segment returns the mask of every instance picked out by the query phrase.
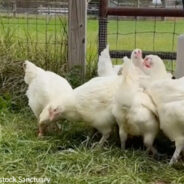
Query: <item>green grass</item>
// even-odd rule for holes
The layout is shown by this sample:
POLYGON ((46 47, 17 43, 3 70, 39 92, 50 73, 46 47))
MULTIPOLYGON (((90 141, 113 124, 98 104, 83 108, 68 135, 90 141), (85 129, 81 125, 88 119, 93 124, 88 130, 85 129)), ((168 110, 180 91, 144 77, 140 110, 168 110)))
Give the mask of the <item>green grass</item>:
POLYGON ((178 35, 183 33, 184 31, 184 22, 180 20, 178 20, 175 22, 170 20, 164 21, 156 21, 140 20, 136 22, 134 21, 119 21, 118 25, 116 21, 110 21, 108 26, 109 34, 109 42, 113 49, 120 49, 131 50, 135 48, 136 47, 140 48, 143 50, 169 51, 175 51, 176 49, 177 39, 178 35), (116 42, 116 36, 117 29, 119 33, 117 45, 116 42), (173 35, 173 33, 174 32, 177 34, 173 35), (136 37, 135 35, 134 33, 136 33, 136 37), (156 32, 155 34, 153 33, 156 32))
MULTIPOLYGON (((115 20, 110 20, 108 24, 108 41, 112 49, 134 49, 135 47, 139 47, 144 50, 152 50, 154 49, 158 51, 171 51, 176 49, 177 36, 184 32, 184 20, 171 20, 161 21, 157 20, 156 22, 153 20, 142 20, 134 21, 130 20, 128 21, 122 20, 118 22, 115 20), (118 39, 116 33, 118 32, 119 34, 118 39), (175 30, 176 35, 172 35, 175 30), (155 41, 153 41, 153 37, 155 37, 155 41), (157 33, 154 36, 154 31, 157 33), (137 36, 135 38, 135 31, 137 36), (136 44, 134 43, 136 38, 136 44), (173 43, 173 38, 174 40, 174 46, 173 43)), ((0 27, 0 31, 1 35, 5 33, 3 32, 8 29, 12 29, 16 39, 25 43, 30 40, 27 40, 27 34, 33 42, 38 42, 38 44, 43 44, 47 43, 52 44, 50 43, 56 44, 60 42, 64 31, 67 28, 63 29, 63 24, 66 24, 65 19, 60 17, 48 17, 46 20, 42 17, 28 17, 28 19, 25 17, 11 18, 13 17, 5 17, 0 19, 0 21, 3 26, 0 27)), ((88 40, 87 51, 93 44, 93 50, 95 50, 98 42, 98 20, 88 20, 87 39, 88 40)))
POLYGON ((169 167, 167 158, 160 161, 154 159, 146 154, 145 151, 137 149, 129 149, 123 152, 117 144, 118 141, 112 136, 107 145, 102 149, 92 149, 91 144, 100 138, 96 137, 89 141, 87 137, 92 137, 92 129, 83 123, 79 123, 63 122, 61 135, 55 135, 49 136, 41 140, 37 138, 37 126, 36 121, 31 112, 27 110, 17 113, 13 113, 5 110, 0 112, 0 119, 2 127, 2 136, 0 148, 1 157, 0 158, 0 178, 5 177, 38 177, 36 178, 45 177, 51 178, 51 184, 66 183, 101 183, 110 184, 114 183, 131 184, 141 184, 163 182, 163 184, 171 183, 175 184, 184 183, 183 167, 184 165, 177 168, 169 167))
MULTIPOLYGON (((27 107, 27 102, 25 98, 25 85, 23 81, 23 72, 21 65, 23 60, 28 59, 47 69, 54 71, 70 80, 74 86, 78 85, 78 81, 72 73, 65 74, 65 66, 67 58, 67 39, 66 35, 67 23, 65 19, 48 17, 47 20, 42 17, 30 17, 27 19, 22 17, 12 18, 0 17, 0 94, 0 122, 1 126, 0 147, 0 178, 5 177, 49 177, 52 184, 65 183, 80 183, 127 184, 142 184, 146 183, 159 184, 180 184, 184 183, 184 177, 183 173, 184 165, 182 161, 178 167, 169 167, 168 163, 170 155, 163 158, 159 161, 146 154, 144 150, 135 148, 130 148, 123 152, 120 150, 117 132, 114 133, 103 149, 92 149, 91 145, 100 139, 99 135, 93 137, 93 130, 84 123, 68 122, 66 121, 62 122, 62 130, 60 135, 51 135, 41 140, 37 138, 37 122, 32 113, 27 107)), ((172 31, 175 28, 177 34, 184 33, 184 21, 178 20, 174 28, 173 21, 158 21, 155 28, 154 20, 145 21, 141 20, 136 23, 133 21, 120 21, 118 26, 121 34, 134 33, 135 29, 139 32, 152 31, 157 30, 157 32, 171 32, 171 34, 164 34, 160 33, 155 36, 155 50, 168 51, 175 51, 176 47, 176 36, 174 36, 175 42, 173 47, 172 42, 173 38, 172 31)), ((97 58, 98 28, 98 20, 89 20, 88 25, 87 38, 88 42, 87 47, 87 76, 89 78, 95 75, 97 58)), ((108 26, 108 40, 111 49, 126 49, 131 50, 135 48, 135 35, 119 35, 117 44, 116 41, 116 32, 117 22, 111 19, 108 26)), ((136 38, 137 40, 137 47, 147 50, 153 50, 153 33, 139 33, 136 38)), ((174 66, 166 64, 170 69, 174 66)), ((162 152, 167 153, 167 148, 162 152)))
MULTIPOLYGON (((176 49, 177 39, 178 35, 182 34, 184 31, 184 21, 180 20, 172 21, 174 20, 159 21, 158 19, 156 22, 153 20, 148 20, 128 21, 122 20, 118 22, 115 20, 112 20, 108 21, 108 44, 109 42, 111 48, 114 49, 120 49, 131 50, 135 48, 136 47, 140 48, 144 50, 169 51, 175 51, 176 49), (117 32, 119 33, 117 38, 117 32), (174 36, 173 32, 175 32, 174 36), (135 34, 136 32, 136 36, 135 38, 135 34), (153 38, 155 38, 154 42, 153 38), (136 40, 136 45, 135 43, 136 40)), ((91 44, 92 40, 95 40, 97 33, 98 28, 96 20, 89 20, 88 23, 88 40, 91 44)))
MULTIPOLYGON (((9 18, 1 16, 0 21, 0 30, 1 40, 5 46, 10 48, 10 53, 13 52, 13 56, 15 60, 23 60, 26 58, 35 61, 39 60, 40 63, 47 68, 50 68, 50 63, 55 62, 57 67, 61 63, 65 63, 67 59, 64 55, 68 52, 66 51, 67 41, 66 37, 67 27, 67 22, 66 18, 56 17, 49 16, 45 18, 41 16, 35 17, 36 16, 20 17, 14 18, 10 16, 9 18), (6 37, 8 32, 9 39, 4 40, 3 38, 6 37)), ((143 50, 170 51, 176 51, 177 41, 178 35, 184 32, 184 20, 169 20, 163 21, 157 20, 156 22, 153 20, 140 20, 136 21, 130 20, 126 21, 122 20, 118 22, 115 20, 109 20, 108 27, 108 41, 111 49, 126 50, 132 50, 137 47, 143 50), (173 34, 174 31, 177 34, 173 34)), ((91 75, 94 71, 96 67, 98 42, 98 20, 88 20, 87 31, 87 73, 91 75)), ((56 67, 51 69, 57 72, 58 68, 56 67)))

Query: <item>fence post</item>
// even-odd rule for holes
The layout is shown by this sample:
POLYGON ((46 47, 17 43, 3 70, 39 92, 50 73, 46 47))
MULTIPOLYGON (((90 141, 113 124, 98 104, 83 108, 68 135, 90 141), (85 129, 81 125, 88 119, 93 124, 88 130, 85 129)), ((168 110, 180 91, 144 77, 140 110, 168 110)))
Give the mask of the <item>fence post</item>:
POLYGON ((69 16, 68 21, 69 19, 68 26, 68 69, 70 70, 77 66, 80 69, 81 73, 81 77, 85 78, 84 77, 85 73, 85 69, 86 49, 86 30, 87 10, 87 1, 85 0, 69 0, 69 16))
POLYGON ((99 54, 100 54, 102 50, 106 47, 107 41, 107 12, 108 4, 108 0, 100 0, 99 15, 99 31, 98 33, 99 37, 98 42, 99 40, 99 46, 98 50, 99 54))
POLYGON ((175 76, 177 78, 183 77, 184 75, 184 34, 180 35, 178 38, 177 53, 176 67, 175 76))
POLYGON ((17 0, 14 0, 13 5, 13 16, 16 17, 17 7, 17 0))

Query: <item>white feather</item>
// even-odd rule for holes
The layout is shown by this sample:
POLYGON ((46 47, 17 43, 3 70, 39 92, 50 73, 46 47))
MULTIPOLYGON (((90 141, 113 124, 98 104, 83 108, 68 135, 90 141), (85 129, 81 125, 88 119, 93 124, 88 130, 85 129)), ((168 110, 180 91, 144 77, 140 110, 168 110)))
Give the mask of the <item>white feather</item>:
POLYGON ((112 65, 112 63, 109 52, 109 45, 106 46, 106 47, 101 53, 99 57, 98 65, 98 69, 97 70, 98 76, 102 77, 105 76, 114 76, 118 75, 119 71, 122 69, 122 65, 112 65))
POLYGON ((31 80, 29 80, 29 73, 26 72, 25 77, 30 81, 28 89, 27 94, 29 100, 29 104, 31 108, 40 122, 44 122, 49 121, 49 110, 58 109, 59 114, 58 118, 65 118, 70 120, 79 121, 84 121, 89 125, 96 128, 103 136, 99 142, 101 146, 106 140, 109 136, 115 121, 114 117, 112 113, 113 98, 119 84, 121 77, 117 76, 103 77, 97 77, 87 82, 74 90, 71 87, 67 81, 63 78, 51 72, 45 71, 37 67, 33 64, 29 62, 30 63, 26 63, 26 68, 29 68, 31 72, 31 80))
POLYGON ((113 76, 115 77, 109 76, 111 77, 97 77, 92 79, 86 83, 79 87, 74 90, 75 95, 76 99, 76 107, 78 112, 81 116, 83 121, 84 121, 93 127, 94 127, 103 135, 101 140, 100 141, 101 146, 109 136, 113 126, 115 124, 115 120, 113 115, 112 113, 113 97, 116 91, 119 84, 121 78, 118 76, 113 76))
POLYGON ((121 142, 121 146, 124 150, 126 140, 128 134, 135 136, 143 136, 145 146, 154 153, 155 149, 154 150, 153 146, 154 139, 157 134, 158 130, 158 122, 156 116, 156 109, 150 98, 139 85, 139 74, 136 68, 133 64, 132 61, 127 58, 123 58, 125 62, 123 67, 122 82, 121 82, 114 99, 113 113, 116 118, 117 122, 119 126, 119 131, 121 142))
POLYGON ((175 142, 176 149, 171 160, 170 159, 170 164, 176 163, 178 159, 181 151, 184 150, 184 97, 184 78, 174 80, 168 79, 155 82, 151 85, 147 91, 152 97, 152 98, 156 105, 158 110, 160 121, 160 127, 163 131, 169 138, 170 140, 175 142))
POLYGON ((32 63, 28 61, 25 61, 25 75, 24 79, 25 81, 28 85, 28 89, 26 93, 27 97, 28 97, 29 105, 32 110, 37 118, 42 122, 46 120, 48 120, 48 112, 46 115, 44 109, 49 107, 50 104, 57 103, 60 101, 61 104, 61 101, 63 105, 67 105, 69 100, 70 100, 71 96, 73 96, 73 90, 69 83, 63 78, 56 74, 52 72, 43 70, 32 63))

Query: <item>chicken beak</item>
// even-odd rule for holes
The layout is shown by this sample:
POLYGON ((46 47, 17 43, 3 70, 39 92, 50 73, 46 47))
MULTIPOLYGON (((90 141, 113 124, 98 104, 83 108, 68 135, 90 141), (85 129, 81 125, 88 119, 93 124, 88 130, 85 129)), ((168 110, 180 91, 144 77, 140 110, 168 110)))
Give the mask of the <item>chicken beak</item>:
POLYGON ((139 50, 137 53, 137 57, 140 58, 142 57, 142 52, 139 50))
POLYGON ((145 67, 150 68, 151 68, 151 66, 148 60, 149 59, 144 59, 143 64, 145 67))

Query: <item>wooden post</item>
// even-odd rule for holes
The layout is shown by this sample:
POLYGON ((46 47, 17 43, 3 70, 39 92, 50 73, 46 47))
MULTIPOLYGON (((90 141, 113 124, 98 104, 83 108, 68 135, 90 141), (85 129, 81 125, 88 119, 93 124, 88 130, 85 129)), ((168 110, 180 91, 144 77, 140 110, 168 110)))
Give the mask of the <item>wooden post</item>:
POLYGON ((85 71, 86 50, 86 30, 87 10, 87 1, 85 0, 69 0, 69 16, 68 21, 69 19, 68 28, 68 69, 70 70, 74 68, 75 67, 79 67, 81 72, 81 77, 84 77, 85 71))
POLYGON ((183 77, 184 75, 184 34, 180 35, 178 38, 177 53, 176 67, 175 76, 177 78, 183 77))
POLYGON ((16 17, 17 9, 17 0, 14 0, 13 3, 13 16, 16 17))

